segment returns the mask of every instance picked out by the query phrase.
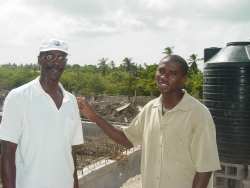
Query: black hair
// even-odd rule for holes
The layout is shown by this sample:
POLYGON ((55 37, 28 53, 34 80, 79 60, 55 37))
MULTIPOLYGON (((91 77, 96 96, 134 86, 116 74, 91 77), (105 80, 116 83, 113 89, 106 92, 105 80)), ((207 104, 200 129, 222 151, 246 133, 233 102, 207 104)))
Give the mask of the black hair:
POLYGON ((173 55, 169 55, 165 57, 162 59, 161 59, 160 63, 174 62, 178 63, 181 67, 182 71, 184 75, 187 75, 188 71, 189 68, 187 63, 185 59, 178 55, 172 54, 173 55))

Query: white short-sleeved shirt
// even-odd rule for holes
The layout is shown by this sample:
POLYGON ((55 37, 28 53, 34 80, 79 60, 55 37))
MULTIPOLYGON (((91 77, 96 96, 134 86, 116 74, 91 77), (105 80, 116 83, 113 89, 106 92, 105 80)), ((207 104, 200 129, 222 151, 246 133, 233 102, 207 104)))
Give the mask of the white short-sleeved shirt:
POLYGON ((4 103, 2 120, 0 128, 0 139, 12 142, 18 144, 16 154, 16 188, 69 188, 73 187, 74 178, 73 180, 74 165, 71 150, 72 152, 72 145, 83 144, 83 138, 81 122, 77 103, 75 97, 60 86, 64 95, 62 104, 59 110, 57 108, 53 100, 42 88, 39 81, 39 78, 38 78, 22 86, 11 91, 6 98, 4 103))
MULTIPOLYGON (((185 92, 184 96, 178 104, 172 109, 162 114, 162 106, 161 97, 153 100, 146 105, 137 117, 136 117, 128 128, 124 129, 124 132, 130 141, 135 145, 142 144, 142 160, 141 164, 142 172, 142 180, 143 188, 192 188, 193 179, 196 172, 205 172, 214 171, 220 169, 220 165, 217 148, 215 126, 212 118, 207 108, 197 100, 185 92)), ((212 188, 211 180, 208 188, 212 188)))

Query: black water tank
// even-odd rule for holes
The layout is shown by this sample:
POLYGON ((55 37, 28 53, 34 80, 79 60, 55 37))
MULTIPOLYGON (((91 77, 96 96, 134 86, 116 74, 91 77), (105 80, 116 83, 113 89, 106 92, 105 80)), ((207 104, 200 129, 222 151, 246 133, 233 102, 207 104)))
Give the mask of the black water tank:
POLYGON ((211 47, 209 48, 205 48, 204 51, 204 62, 208 61, 210 59, 221 50, 221 48, 215 47, 211 47))
POLYGON ((221 161, 231 163, 250 164, 250 42, 232 42, 227 44, 227 46, 221 50, 211 59, 205 63, 204 74, 203 99, 206 106, 210 109, 216 125, 218 149, 221 161))

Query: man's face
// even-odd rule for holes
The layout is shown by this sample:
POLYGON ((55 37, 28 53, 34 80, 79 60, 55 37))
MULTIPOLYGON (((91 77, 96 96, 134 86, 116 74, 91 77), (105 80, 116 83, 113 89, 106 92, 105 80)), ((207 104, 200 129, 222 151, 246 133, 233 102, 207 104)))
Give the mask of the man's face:
POLYGON ((61 51, 54 50, 50 51, 41 53, 40 54, 38 58, 38 62, 41 67, 41 76, 43 76, 54 81, 59 81, 60 78, 62 73, 63 73, 67 60, 67 54, 61 51))
POLYGON ((156 77, 155 75, 157 85, 159 89, 162 94, 166 94, 174 92, 183 88, 184 84, 186 80, 186 74, 185 76, 182 70, 181 65, 175 62, 169 62, 171 61, 163 60, 159 65, 156 72, 156 77))

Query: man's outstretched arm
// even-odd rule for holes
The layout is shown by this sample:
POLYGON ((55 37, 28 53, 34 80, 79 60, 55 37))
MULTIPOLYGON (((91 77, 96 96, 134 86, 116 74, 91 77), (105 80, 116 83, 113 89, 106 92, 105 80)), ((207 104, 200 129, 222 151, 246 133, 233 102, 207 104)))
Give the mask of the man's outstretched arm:
POLYGON ((16 186, 16 172, 15 159, 15 155, 17 147, 17 144, 10 142, 6 141, 2 141, 2 153, 1 168, 2 178, 3 188, 15 188, 16 186))
POLYGON ((132 143, 131 143, 123 132, 123 131, 116 128, 111 125, 95 112, 88 102, 86 100, 84 97, 78 97, 77 99, 80 112, 80 113, 86 117, 91 121, 96 123, 110 138, 119 144, 120 144, 128 148, 129 148, 133 147, 132 143))

